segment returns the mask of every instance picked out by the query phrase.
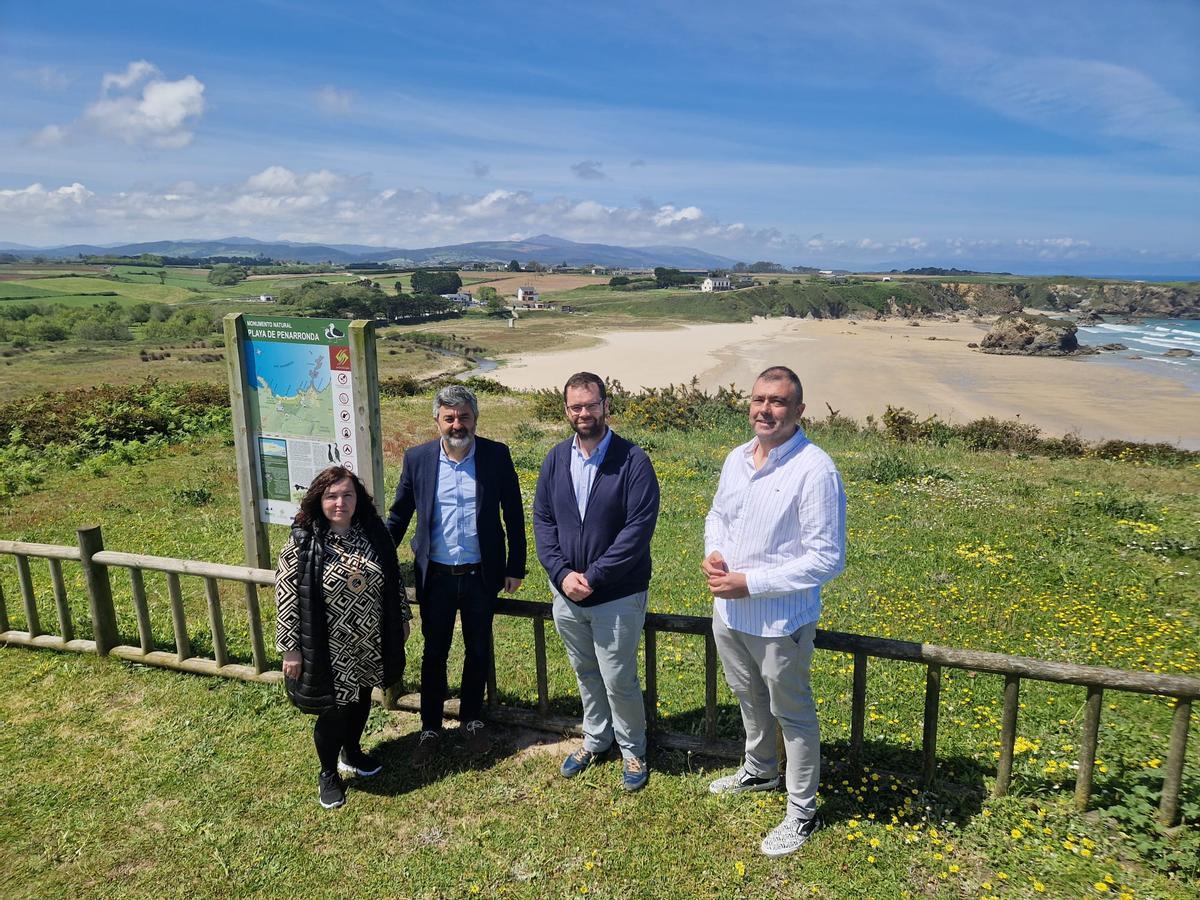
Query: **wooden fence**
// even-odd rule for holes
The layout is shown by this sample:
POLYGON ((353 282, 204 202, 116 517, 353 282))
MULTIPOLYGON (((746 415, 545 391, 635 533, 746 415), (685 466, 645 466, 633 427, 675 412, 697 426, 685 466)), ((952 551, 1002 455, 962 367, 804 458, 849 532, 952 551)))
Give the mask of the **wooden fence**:
MULTIPOLYGON (((0 554, 14 556, 27 630, 11 630, 5 598, 0 589, 0 641, 15 645, 115 656, 125 660, 187 672, 265 682, 282 681, 281 672, 269 666, 258 599, 259 586, 274 587, 274 571, 105 550, 99 526, 79 530, 77 547, 0 540, 0 554), (221 581, 241 583, 250 639, 251 665, 230 663, 219 586, 221 581), (181 577, 203 579, 213 651, 211 658, 193 654, 181 586, 181 577), (176 652, 155 651, 143 572, 165 573, 176 652), (82 567, 94 639, 76 639, 63 574, 62 561, 78 562, 82 567), (140 646, 119 644, 110 569, 127 570, 140 646), (30 562, 34 558, 46 560, 58 619, 58 633, 45 631, 40 620, 30 562)), ((1160 823, 1170 827, 1177 822, 1193 699, 1200 698, 1200 678, 1061 663, 818 629, 815 642, 817 649, 849 654, 853 659, 850 756, 856 764, 863 748, 869 658, 915 663, 925 666, 925 695, 922 740, 922 779, 928 785, 934 779, 942 670, 954 669, 1003 675, 1004 683, 999 763, 993 792, 996 797, 1006 793, 1011 781, 1022 679, 1086 687, 1086 702, 1075 791, 1076 808, 1086 809, 1091 795, 1103 696, 1106 689, 1175 698, 1160 804, 1160 823)), ((645 700, 656 743, 665 747, 733 757, 741 756, 741 744, 717 737, 717 655, 709 617, 649 613, 645 625, 645 700), (697 635, 705 640, 705 709, 703 735, 682 734, 654 728, 657 705, 657 635, 661 632, 697 635)), ((488 681, 490 716, 498 721, 578 734, 578 720, 550 714, 545 623, 552 617, 550 603, 502 600, 496 613, 532 619, 537 689, 537 709, 497 705, 494 664, 488 681)), ((419 711, 419 695, 379 697, 389 707, 419 711)), ((457 702, 449 701, 446 713, 457 715, 457 702)))

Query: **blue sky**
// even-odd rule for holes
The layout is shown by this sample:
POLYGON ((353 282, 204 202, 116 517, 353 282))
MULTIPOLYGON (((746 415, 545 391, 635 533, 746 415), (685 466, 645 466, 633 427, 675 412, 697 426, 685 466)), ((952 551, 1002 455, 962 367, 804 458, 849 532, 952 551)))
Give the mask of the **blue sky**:
POLYGON ((694 246, 740 259, 827 265, 942 264, 1033 271, 1198 272, 1200 263, 1200 2, 887 2, 883 0, 733 4, 666 2, 575 4, 322 2, 156 3, 18 3, 0 2, 0 240, 31 245, 227 236, 413 247, 548 233, 583 241, 694 246))

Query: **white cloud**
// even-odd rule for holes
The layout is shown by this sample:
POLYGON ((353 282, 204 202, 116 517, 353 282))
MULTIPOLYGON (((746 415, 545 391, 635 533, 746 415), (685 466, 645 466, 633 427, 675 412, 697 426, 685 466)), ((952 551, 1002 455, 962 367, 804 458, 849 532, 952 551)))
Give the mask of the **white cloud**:
POLYGON ((1089 59, 1053 58, 1024 58, 1002 56, 965 66, 955 81, 958 90, 1007 116, 1064 133, 1092 133, 1190 150, 1200 150, 1200 114, 1187 103, 1166 90, 1144 73, 1126 66, 1089 59))
POLYGON ((293 171, 281 166, 271 166, 247 179, 245 186, 249 191, 270 194, 283 194, 296 191, 299 185, 296 175, 293 171))
POLYGON ((34 84, 46 91, 61 91, 66 89, 71 81, 70 77, 57 67, 46 65, 28 69, 20 70, 15 73, 17 78, 23 81, 34 84))
POLYGON ((191 74, 174 81, 163 78, 158 68, 147 60, 130 62, 122 73, 106 73, 101 80, 100 95, 96 101, 87 106, 79 120, 71 125, 48 124, 29 138, 30 145, 44 147, 61 143, 76 131, 90 131, 134 145, 146 145, 167 149, 182 148, 190 143, 194 135, 191 129, 205 112, 204 84, 191 74))
POLYGON ((339 89, 332 85, 324 85, 314 93, 314 101, 319 111, 331 115, 347 115, 351 113, 356 94, 353 90, 339 89))
POLYGON ((101 93, 107 93, 114 87, 120 90, 126 90, 143 80, 159 74, 158 68, 153 64, 145 60, 131 61, 123 73, 107 73, 103 76, 101 84, 101 93))
POLYGON ((77 182, 48 192, 41 183, 34 183, 23 189, 0 189, 0 220, 10 219, 17 224, 28 216, 52 218, 71 217, 96 195, 77 182))
POLYGON ((30 146, 42 148, 57 146, 64 142, 68 133, 64 127, 52 124, 44 127, 36 132, 26 140, 30 146))
POLYGON ((578 202, 563 215, 567 220, 575 222, 597 222, 604 221, 613 210, 592 200, 578 202))
POLYGON ((689 206, 678 210, 672 205, 667 204, 660 207, 653 216, 653 221, 660 226, 668 226, 682 222, 694 222, 703 219, 703 211, 695 206, 689 206))

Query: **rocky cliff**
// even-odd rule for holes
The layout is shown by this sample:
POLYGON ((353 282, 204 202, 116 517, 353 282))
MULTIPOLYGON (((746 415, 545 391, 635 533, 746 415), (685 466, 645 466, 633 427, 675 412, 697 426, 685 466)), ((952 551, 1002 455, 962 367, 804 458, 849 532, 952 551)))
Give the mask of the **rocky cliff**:
POLYGON ((1027 306, 1065 311, 1069 310, 1111 316, 1133 316, 1147 318, 1200 318, 1200 285, 1190 284, 1185 286, 1134 282, 1110 282, 1088 281, 1055 282, 1047 281, 1013 286, 1018 288, 1027 306))

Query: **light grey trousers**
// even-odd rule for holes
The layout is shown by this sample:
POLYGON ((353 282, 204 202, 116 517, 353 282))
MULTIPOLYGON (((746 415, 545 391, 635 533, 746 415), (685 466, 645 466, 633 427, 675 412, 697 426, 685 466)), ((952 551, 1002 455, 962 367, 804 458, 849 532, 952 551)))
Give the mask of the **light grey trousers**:
POLYGON ((577 678, 583 709, 584 748, 593 752, 606 750, 615 740, 625 758, 646 756, 646 716, 638 673, 638 649, 645 620, 648 594, 644 591, 590 607, 581 607, 553 589, 553 619, 577 678))
POLYGON ((713 634, 728 685, 739 703, 745 731, 745 768, 751 776, 774 779, 779 773, 775 726, 777 720, 783 733, 786 755, 787 816, 810 820, 816 813, 816 798, 820 774, 820 744, 818 720, 810 686, 810 670, 816 622, 803 626, 791 635, 784 637, 761 637, 732 630, 726 625, 719 612, 713 612, 713 634))

